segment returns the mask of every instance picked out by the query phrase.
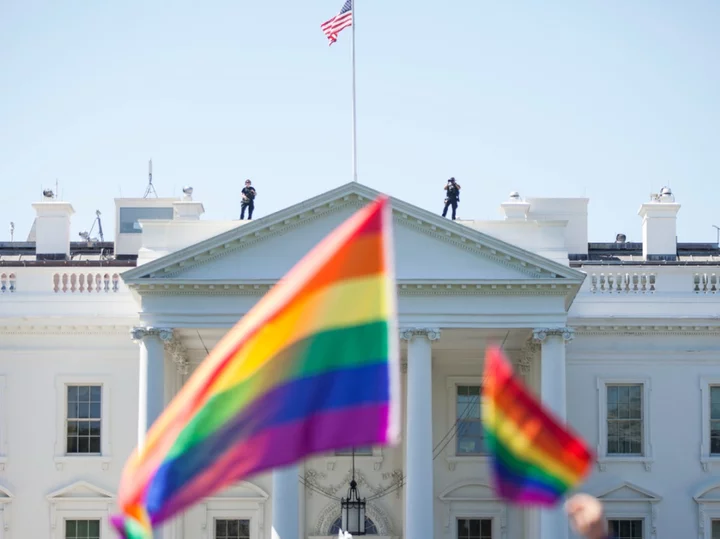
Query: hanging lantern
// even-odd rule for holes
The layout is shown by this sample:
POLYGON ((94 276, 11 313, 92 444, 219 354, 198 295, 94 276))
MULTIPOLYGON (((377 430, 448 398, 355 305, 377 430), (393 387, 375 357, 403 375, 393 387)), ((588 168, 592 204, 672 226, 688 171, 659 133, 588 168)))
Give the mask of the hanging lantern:
POLYGON ((365 535, 366 529, 365 523, 366 503, 365 499, 359 497, 356 480, 352 479, 347 498, 343 498, 341 502, 341 523, 342 530, 348 532, 352 535, 365 535))

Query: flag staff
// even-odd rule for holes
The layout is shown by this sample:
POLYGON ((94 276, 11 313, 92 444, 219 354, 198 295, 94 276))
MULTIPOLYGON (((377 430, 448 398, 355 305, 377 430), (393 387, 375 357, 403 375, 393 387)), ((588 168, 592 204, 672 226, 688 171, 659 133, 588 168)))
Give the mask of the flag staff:
POLYGON ((355 48, 356 13, 355 8, 355 0, 351 0, 352 16, 352 32, 351 47, 352 69, 352 162, 353 182, 357 182, 357 145, 356 114, 356 71, 355 48))

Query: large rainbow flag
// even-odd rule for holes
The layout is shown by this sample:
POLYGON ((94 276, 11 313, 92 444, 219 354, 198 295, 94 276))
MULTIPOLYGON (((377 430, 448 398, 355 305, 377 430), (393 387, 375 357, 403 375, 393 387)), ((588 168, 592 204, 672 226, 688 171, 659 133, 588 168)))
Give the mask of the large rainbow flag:
POLYGON ((135 539, 152 538, 152 529, 205 497, 254 474, 297 462, 312 454, 361 445, 398 443, 400 428, 396 298, 391 237, 391 208, 384 196, 352 216, 308 254, 219 342, 148 432, 145 444, 131 456, 123 473, 118 498, 122 514, 113 518, 113 524, 123 537, 135 539))
POLYGON ((492 463, 494 487, 498 495, 510 502, 522 505, 555 506, 566 492, 580 484, 589 471, 592 454, 583 439, 573 434, 545 409, 513 374, 511 366, 499 348, 491 347, 487 349, 483 388, 482 419, 492 463))

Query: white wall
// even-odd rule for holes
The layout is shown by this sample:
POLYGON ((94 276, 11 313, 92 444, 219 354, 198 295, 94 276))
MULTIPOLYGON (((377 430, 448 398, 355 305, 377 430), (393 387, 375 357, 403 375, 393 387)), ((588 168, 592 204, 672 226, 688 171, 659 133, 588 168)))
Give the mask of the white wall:
POLYGON ((131 341, 127 332, 59 329, 46 328, 45 333, 5 334, 0 335, 0 373, 5 379, 6 408, 0 410, 6 430, 7 458, 4 471, 0 472, 0 482, 14 494, 12 531, 13 537, 49 537, 51 533, 49 504, 46 496, 81 479, 108 491, 115 492, 125 461, 136 444, 137 392, 137 348, 131 341), (87 381, 104 383, 103 398, 108 400, 109 417, 103 417, 110 443, 107 454, 100 457, 63 457, 65 394, 62 381, 81 383, 87 381))
POLYGON ((596 465, 585 488, 596 494, 627 481, 662 497, 662 501, 658 503, 656 524, 659 538, 695 536, 698 530, 698 506, 692 498, 700 487, 720 471, 720 466, 712 465, 706 473, 700 460, 703 437, 701 378, 706 377, 720 380, 720 341, 715 337, 697 337, 649 332, 645 335, 579 335, 571 345, 568 354, 568 420, 593 447, 598 445, 600 424, 605 418, 599 415, 600 399, 605 397, 598 389, 598 377, 608 377, 619 381, 646 378, 650 381, 649 409, 650 437, 652 448, 652 463, 648 470, 642 462, 608 463, 603 471, 596 465))

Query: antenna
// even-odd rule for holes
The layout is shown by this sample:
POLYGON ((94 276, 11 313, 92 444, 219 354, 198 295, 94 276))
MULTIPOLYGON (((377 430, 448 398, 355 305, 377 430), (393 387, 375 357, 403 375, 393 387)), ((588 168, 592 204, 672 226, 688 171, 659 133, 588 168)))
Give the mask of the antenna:
POLYGON ((150 159, 149 164, 149 168, 148 179, 149 177, 148 185, 144 194, 143 198, 148 198, 148 197, 151 193, 155 195, 156 198, 158 198, 158 195, 153 185, 152 176, 152 159, 150 159))
MULTIPOLYGON (((720 227, 716 225, 712 225, 717 231, 717 240, 716 242, 720 248, 720 227)), ((11 224, 12 226, 12 223, 11 224)))
POLYGON ((10 222, 10 234, 11 240, 9 241, 13 242, 14 240, 14 234, 15 226, 14 222, 10 222))
POLYGON ((80 232, 79 235, 81 238, 90 244, 98 241, 98 239, 91 236, 96 224, 98 225, 98 233, 100 242, 104 242, 104 238, 100 216, 101 218, 101 212, 98 210, 95 211, 96 217, 91 228, 89 232, 80 232))

